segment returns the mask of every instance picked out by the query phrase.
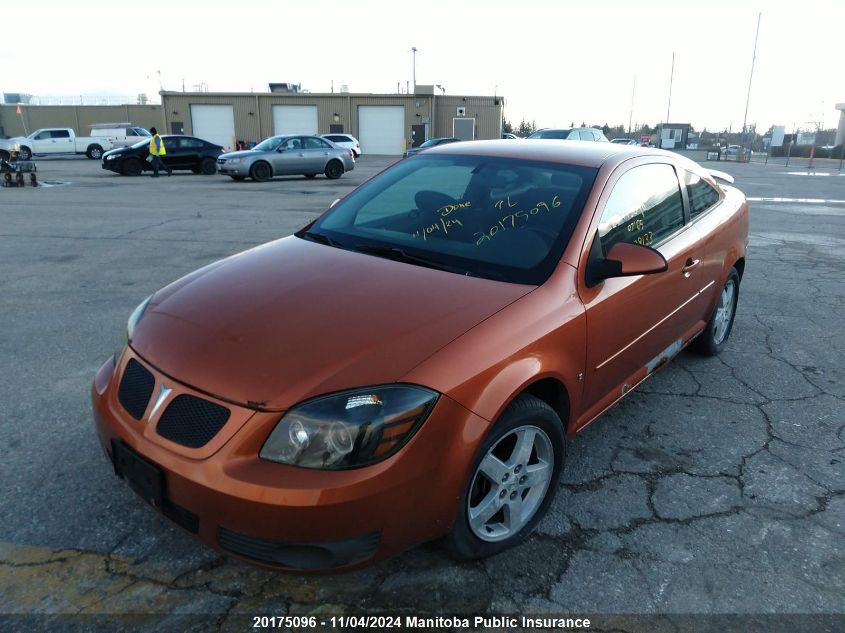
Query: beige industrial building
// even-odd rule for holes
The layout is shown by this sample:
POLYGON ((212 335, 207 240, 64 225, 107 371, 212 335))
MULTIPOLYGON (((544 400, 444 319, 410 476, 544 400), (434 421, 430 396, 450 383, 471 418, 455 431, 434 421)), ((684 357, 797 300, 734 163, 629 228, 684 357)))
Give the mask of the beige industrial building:
POLYGON ((24 121, 30 132, 40 127, 73 127, 78 134, 87 135, 91 124, 118 121, 124 121, 147 127, 156 126, 161 132, 191 135, 231 148, 256 142, 274 134, 346 132, 358 138, 364 154, 401 154, 409 145, 418 145, 428 138, 454 136, 467 140, 501 138, 503 100, 502 96, 472 96, 438 95, 433 86, 418 85, 414 94, 314 93, 292 92, 242 93, 207 93, 161 92, 161 105, 95 106, 21 106, 22 113, 18 115, 13 104, 0 107, 0 127, 7 136, 22 134, 24 121))

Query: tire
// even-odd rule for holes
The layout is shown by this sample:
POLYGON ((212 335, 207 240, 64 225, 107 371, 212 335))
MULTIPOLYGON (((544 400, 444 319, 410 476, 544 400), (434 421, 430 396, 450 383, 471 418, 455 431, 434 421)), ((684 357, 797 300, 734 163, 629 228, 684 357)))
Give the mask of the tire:
POLYGON ((4 150, 0 150, 0 160, 4 160, 8 161, 10 158, 10 153, 4 150))
POLYGON ((264 182, 268 180, 272 177, 272 173, 270 165, 263 161, 253 164, 250 170, 250 177, 257 182, 264 182))
POLYGON ((209 157, 205 157, 201 162, 200 169, 202 174, 207 175, 213 175, 217 173, 216 160, 209 157))
POLYGON ((32 158, 32 153, 29 147, 25 146, 21 146, 19 151, 19 155, 22 160, 28 160, 32 158))
POLYGON ((740 282, 738 273, 734 267, 729 273, 724 286, 719 295, 716 306, 706 327, 701 333, 690 345, 691 350, 705 356, 715 356, 723 349, 730 335, 735 316, 738 299, 740 282))
POLYGON ((545 513, 557 489, 565 454, 564 426, 555 411, 544 402, 532 395, 522 394, 509 405, 483 442, 470 471, 469 479, 462 495, 456 521, 445 540, 446 546, 456 558, 467 560, 490 556, 514 546, 526 538, 545 513), (517 510, 521 513, 514 519, 511 514, 517 510))
POLYGON ((131 158, 124 161, 121 167, 121 174, 128 176, 139 176, 142 174, 143 168, 141 161, 135 158, 131 158))
POLYGON ((98 145, 90 145, 87 150, 86 155, 89 159, 96 160, 102 158, 103 152, 103 148, 98 145))
POLYGON ((315 178, 317 174, 311 173, 307 173, 309 174, 303 174, 305 178, 311 179, 315 178))
POLYGON ((341 177, 344 172, 344 168, 341 162, 337 160, 331 160, 327 165, 325 169, 325 174, 327 178, 332 179, 337 179, 341 177))
POLYGON ((245 180, 245 176, 235 175, 230 175, 230 179, 231 178, 236 181, 241 181, 245 180))

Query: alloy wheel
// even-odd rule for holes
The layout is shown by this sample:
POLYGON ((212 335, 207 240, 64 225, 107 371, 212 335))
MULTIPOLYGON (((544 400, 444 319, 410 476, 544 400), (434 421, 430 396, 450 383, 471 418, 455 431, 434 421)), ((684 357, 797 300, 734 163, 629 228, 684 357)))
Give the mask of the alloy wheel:
POLYGON ((514 535, 529 523, 544 499, 554 470, 554 453, 551 440, 543 430, 535 426, 521 426, 505 435, 489 449, 479 464, 474 475, 467 500, 467 513, 470 529, 477 538, 488 542, 501 541, 514 535))

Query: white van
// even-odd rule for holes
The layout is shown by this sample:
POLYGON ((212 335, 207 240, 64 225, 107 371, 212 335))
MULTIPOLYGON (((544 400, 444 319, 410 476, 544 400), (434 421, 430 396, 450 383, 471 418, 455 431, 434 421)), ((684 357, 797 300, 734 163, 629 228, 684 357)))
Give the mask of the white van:
POLYGON ((150 132, 144 128, 136 126, 131 123, 104 123, 91 125, 91 136, 96 137, 105 137, 109 139, 115 147, 122 147, 129 146, 151 136, 150 132))

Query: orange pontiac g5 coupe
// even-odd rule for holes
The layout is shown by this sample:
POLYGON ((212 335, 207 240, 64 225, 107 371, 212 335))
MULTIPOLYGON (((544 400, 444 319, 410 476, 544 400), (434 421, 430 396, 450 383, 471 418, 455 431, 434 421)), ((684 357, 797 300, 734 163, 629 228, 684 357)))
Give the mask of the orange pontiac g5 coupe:
POLYGON ((749 208, 737 188, 717 185, 710 172, 679 155, 645 148, 564 141, 543 142, 483 141, 442 146, 397 163, 363 184, 298 233, 208 265, 152 294, 129 317, 126 347, 98 370, 91 393, 98 435, 116 473, 159 511, 212 547, 257 564, 292 570, 326 570, 360 565, 445 535, 450 550, 463 559, 487 556, 519 543, 543 516, 558 486, 567 438, 574 435, 688 345, 707 355, 717 354, 730 335, 745 261, 749 208))

